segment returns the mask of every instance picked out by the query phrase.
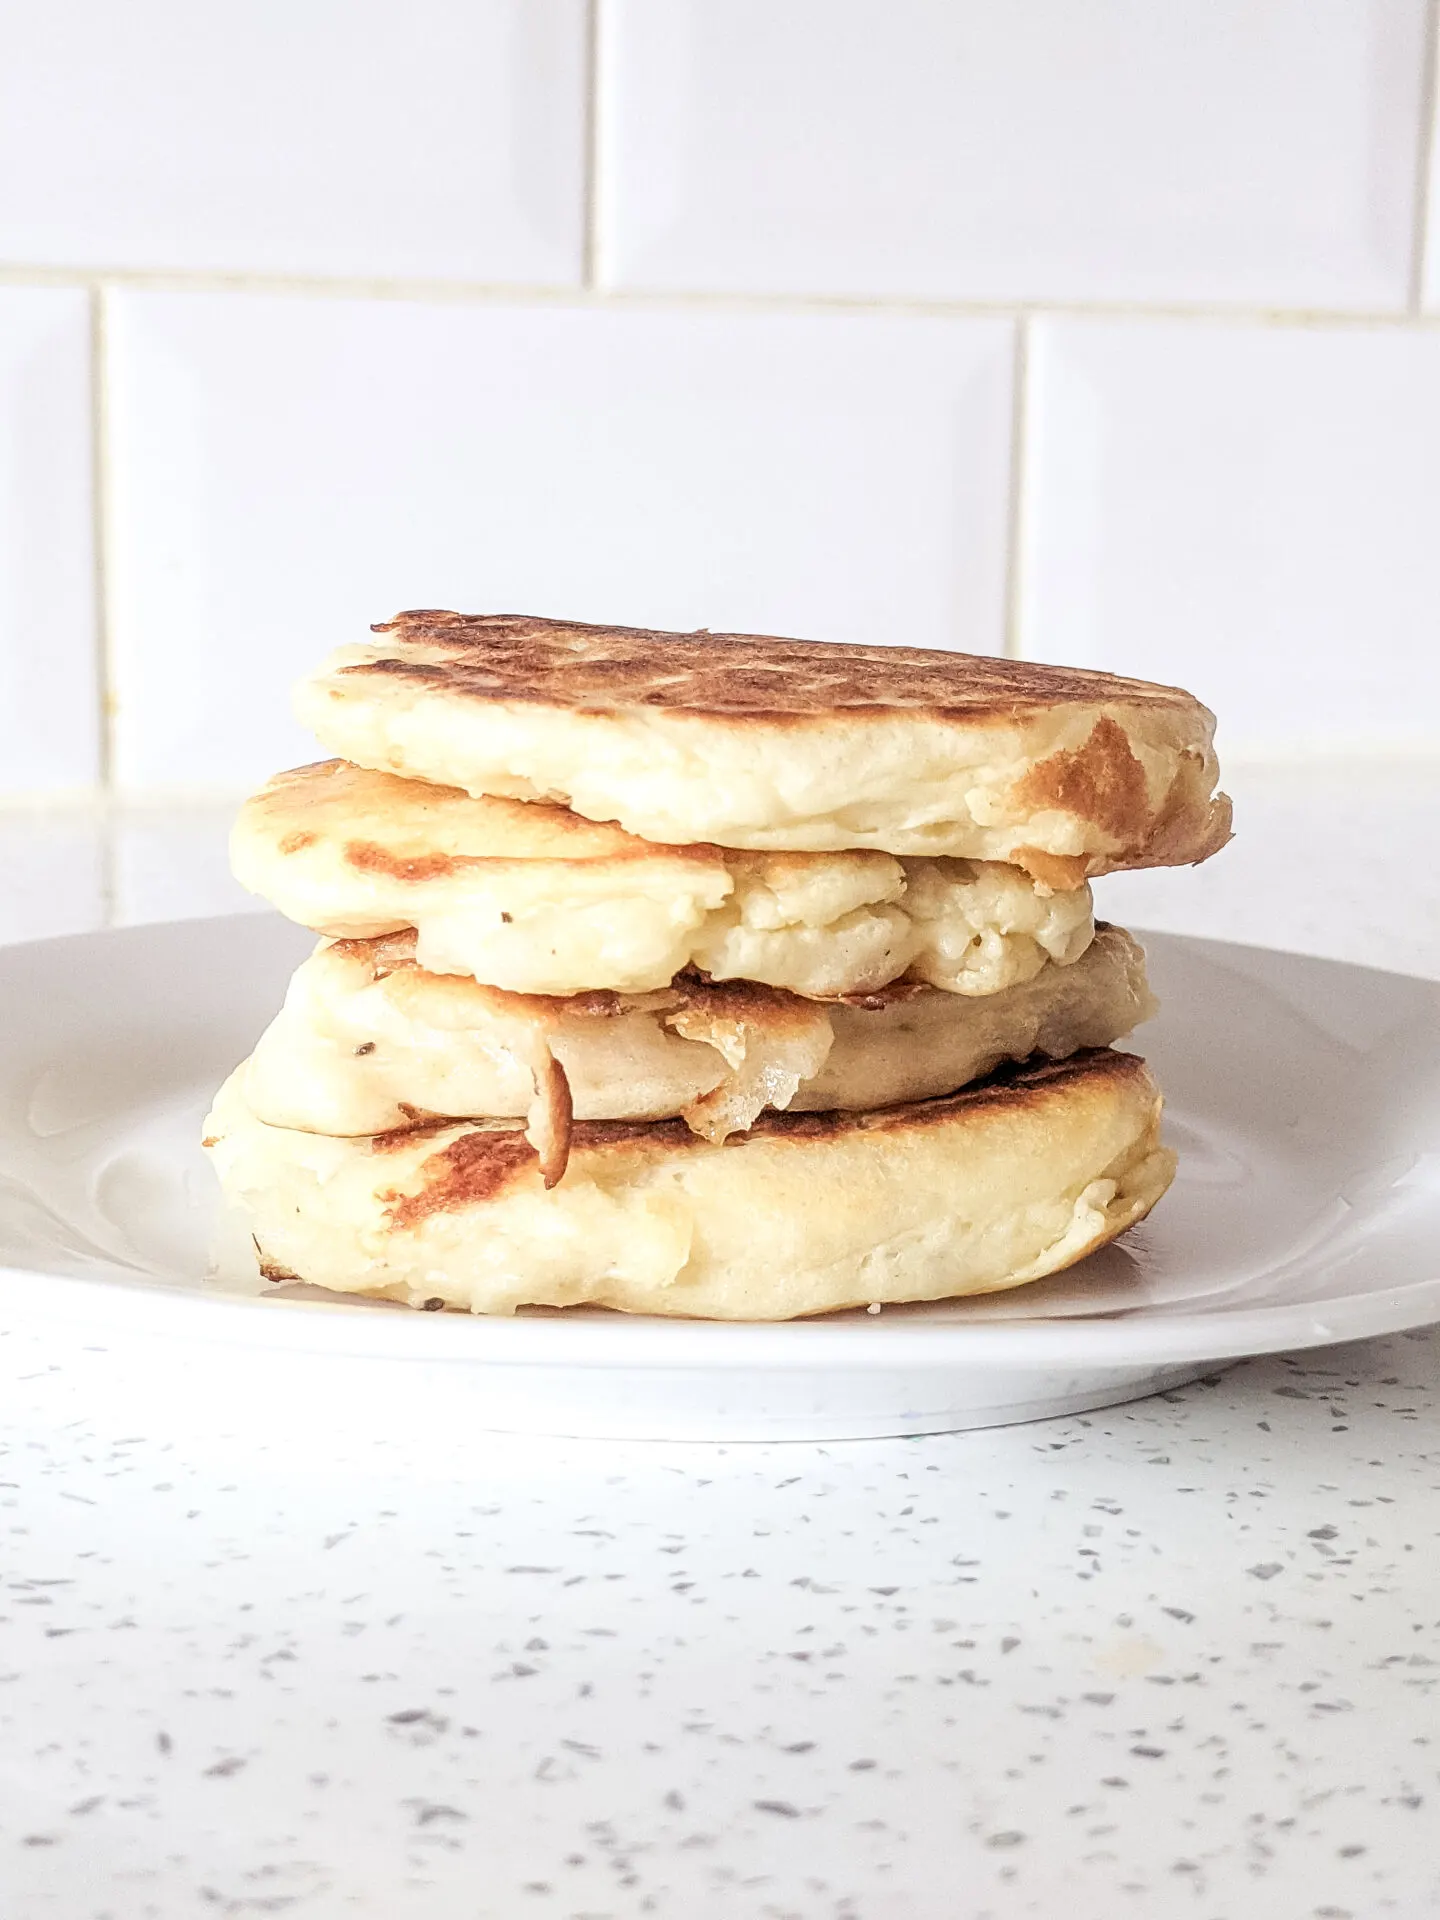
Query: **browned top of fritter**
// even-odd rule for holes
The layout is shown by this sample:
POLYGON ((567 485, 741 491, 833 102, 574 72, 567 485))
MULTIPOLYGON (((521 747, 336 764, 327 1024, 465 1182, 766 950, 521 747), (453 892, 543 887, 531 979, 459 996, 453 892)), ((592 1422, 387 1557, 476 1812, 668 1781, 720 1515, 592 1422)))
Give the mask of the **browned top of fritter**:
MULTIPOLYGON (((763 1113, 749 1129, 716 1146, 691 1132, 682 1119, 654 1122, 576 1121, 570 1143, 571 1164, 589 1154, 668 1157, 683 1153, 743 1152, 747 1142, 761 1137, 811 1144, 857 1132, 905 1133, 1006 1109, 1016 1115, 1059 1101, 1107 1100, 1124 1091, 1154 1090, 1144 1060, 1135 1055, 1103 1048, 1082 1051, 1063 1061, 1039 1061, 1003 1068, 949 1096, 862 1112, 763 1113)), ((405 1148, 428 1136, 448 1136, 421 1165, 417 1191, 380 1193, 390 1227, 402 1231, 418 1227, 427 1217, 493 1201, 516 1179, 537 1176, 538 1158, 517 1121, 460 1122, 437 1121, 372 1137, 369 1148, 377 1157, 405 1148)))
MULTIPOLYGON (((628 833, 612 822, 594 822, 559 805, 491 796, 473 796, 458 789, 330 759, 279 772, 245 802, 238 819, 247 839, 290 861, 338 850, 348 868, 417 886, 450 878, 468 868, 504 862, 631 863, 659 858, 721 864, 726 856, 714 846, 657 846, 628 833)), ((774 856, 803 861, 808 855, 774 856)))
POLYGON ((468 698, 606 712, 643 708, 800 720, 843 710, 853 714, 901 709, 978 722, 996 721, 1052 706, 1117 704, 1204 713, 1191 694, 1100 672, 902 646, 863 646, 706 631, 681 633, 599 625, 512 614, 465 615, 447 610, 414 610, 372 628, 388 642, 381 656, 339 669, 342 678, 386 676, 468 698))

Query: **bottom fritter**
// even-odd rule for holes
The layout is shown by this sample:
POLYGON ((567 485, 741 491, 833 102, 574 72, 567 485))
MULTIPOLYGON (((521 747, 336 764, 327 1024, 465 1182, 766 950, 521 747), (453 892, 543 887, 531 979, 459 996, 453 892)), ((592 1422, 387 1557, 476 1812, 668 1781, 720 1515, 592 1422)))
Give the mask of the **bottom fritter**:
POLYGON ((227 1197, 248 1213, 266 1273, 341 1291, 503 1315, 527 1305, 598 1305, 636 1313, 732 1320, 781 1320, 865 1305, 938 1300, 1018 1286, 1069 1266, 1145 1216, 1171 1183, 1175 1157, 1159 1143, 1160 1095, 1142 1059, 1104 1048, 1010 1070, 948 1097, 861 1113, 771 1114, 721 1145, 704 1141, 680 1123, 577 1122, 564 1179, 547 1191, 535 1150, 515 1120, 431 1125, 360 1138, 336 1138, 267 1126, 251 1114, 235 1075, 217 1097, 205 1137, 227 1197))

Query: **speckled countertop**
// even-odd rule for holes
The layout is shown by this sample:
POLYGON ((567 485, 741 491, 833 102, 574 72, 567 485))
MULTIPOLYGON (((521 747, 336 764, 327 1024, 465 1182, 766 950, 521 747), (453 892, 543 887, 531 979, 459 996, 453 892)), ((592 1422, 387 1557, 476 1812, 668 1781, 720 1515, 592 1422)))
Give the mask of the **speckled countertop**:
MULTIPOLYGON (((624 1920, 649 1913, 684 1920, 1010 1920, 1014 1916, 1357 1920, 1440 1914, 1440 1335, 1430 1332, 1243 1366, 1161 1399, 1033 1427, 906 1441, 760 1447, 510 1440, 479 1435, 445 1458, 384 1419, 362 1443, 322 1430, 281 1397, 245 1418, 183 1419, 130 1392, 100 1357, 50 1350, 32 1335, 0 1337, 0 1758, 0 1915, 5 1920, 190 1920, 207 1914, 443 1920, 624 1920)), ((1301 769, 1236 778, 1246 840, 1210 870, 1119 880, 1101 904, 1117 918, 1272 942, 1440 974, 1440 890, 1429 846, 1440 782, 1436 769, 1301 769)), ((226 906, 217 816, 147 812, 116 819, 0 820, 10 937, 98 919, 226 906)))

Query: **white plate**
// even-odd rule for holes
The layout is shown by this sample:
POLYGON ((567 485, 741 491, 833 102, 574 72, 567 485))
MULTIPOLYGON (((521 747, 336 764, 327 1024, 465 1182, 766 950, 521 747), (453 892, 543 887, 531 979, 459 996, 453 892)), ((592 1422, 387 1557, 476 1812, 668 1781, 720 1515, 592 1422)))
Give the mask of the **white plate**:
POLYGON ((1440 1320, 1440 985, 1271 951, 1156 935, 1146 941, 1163 1012, 1140 1039, 1168 1094, 1168 1137, 1181 1153, 1178 1181, 1151 1221, 1065 1276, 990 1299, 778 1325, 720 1325, 573 1311, 491 1319, 419 1312, 263 1284, 236 1223, 225 1217, 197 1139, 208 1096, 268 1021, 311 938, 275 918, 253 915, 108 932, 0 950, 0 1327, 45 1326, 49 1338, 114 1355, 112 1374, 138 1395, 183 1382, 201 1405, 300 1394, 312 1419, 373 1422, 379 1394, 390 1418, 515 1431, 660 1437, 827 1438, 956 1430, 1099 1406, 1182 1382, 1240 1356, 1347 1340, 1440 1320))

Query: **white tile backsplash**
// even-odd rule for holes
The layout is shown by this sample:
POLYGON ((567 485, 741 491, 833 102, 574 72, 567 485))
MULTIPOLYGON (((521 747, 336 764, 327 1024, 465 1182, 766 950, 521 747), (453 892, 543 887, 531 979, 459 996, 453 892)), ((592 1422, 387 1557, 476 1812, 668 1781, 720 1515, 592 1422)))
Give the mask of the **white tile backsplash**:
POLYGON ((1318 330, 1164 321, 1053 320, 1036 324, 1030 355, 1028 468, 1030 500, 1020 601, 1026 654, 1187 684, 1220 714, 1222 750, 1260 753, 1345 747, 1440 749, 1440 331, 1374 327, 1318 330))
POLYGON ((182 918, 268 910, 266 903, 242 888, 229 869, 228 840, 236 809, 232 803, 183 807, 128 806, 117 810, 111 825, 114 869, 114 923, 125 925, 182 918))
MULTIPOLYGON (((286 718, 286 683, 330 645, 408 602, 537 608, 646 623, 745 627, 1049 654, 1181 681, 1211 699, 1231 756, 1433 749, 1440 584, 1440 150, 1434 131, 1438 0, 595 0, 258 0, 248 10, 57 0, 5 12, 0 98, 0 805, 75 789, 232 788, 312 749, 286 718), (91 383, 90 303, 107 315, 106 380, 91 383)), ((139 827, 118 841, 146 901, 165 891, 139 827)))
POLYGON ((1424 0, 817 0, 613 0, 605 15, 605 263, 617 284, 659 288, 1002 300, 1167 301, 1400 309, 1408 287, 1422 91, 1424 0))
MULTIPOLYGON (((1097 912, 1126 926, 1281 948, 1383 969, 1440 978, 1440 885, 1433 854, 1435 820, 1440 817, 1440 759, 1414 763, 1356 760, 1229 768, 1224 782, 1235 803, 1235 840, 1218 855, 1198 868, 1164 868, 1106 876, 1095 883, 1097 912)), ((1144 1051, 1144 1028, 1136 1041, 1144 1051)))
POLYGON ((45 0, 45 4, 8 7, 0 79, 0 260, 57 265, 574 283, 580 276, 584 208, 585 0, 253 0, 245 8, 186 4, 186 0, 45 0))
POLYGON ((119 777, 131 786, 246 783, 315 752, 287 715, 287 685, 331 647, 407 605, 534 611, 643 625, 723 627, 989 650, 1001 644, 1013 330, 1004 321, 461 307, 257 296, 138 293, 119 297, 109 326, 116 496, 113 581, 119 777))
POLYGON ((96 607, 93 525, 89 298, 83 291, 0 287, 0 625, 0 796, 89 786, 97 777, 96 607))
MULTIPOLYGON (((106 922, 104 822, 93 812, 77 809, 38 810, 18 808, 0 813, 0 944, 94 930, 106 922)), ((10 1008, 6 1017, 14 1018, 17 1010, 10 1008)))

